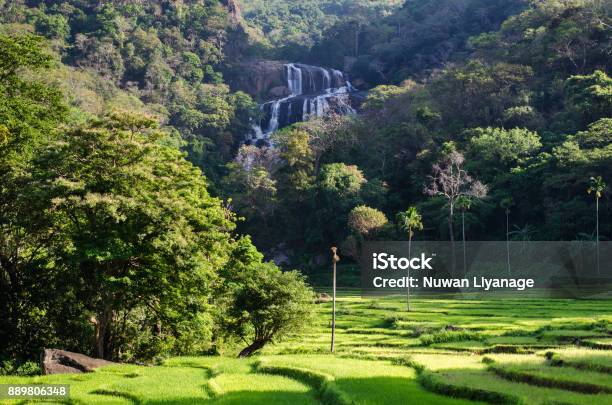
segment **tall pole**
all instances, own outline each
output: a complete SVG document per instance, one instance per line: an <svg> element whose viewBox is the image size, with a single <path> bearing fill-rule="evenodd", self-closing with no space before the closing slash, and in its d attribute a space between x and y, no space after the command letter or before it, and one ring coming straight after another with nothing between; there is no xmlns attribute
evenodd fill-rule
<svg viewBox="0 0 612 405"><path fill-rule="evenodd" d="M335 336L336 304L336 263L341 259L337 254L337 250L336 246L331 248L333 254L332 258L333 266L333 302L332 317L332 321L331 348L331 352L334 353L335 345Z"/></svg>

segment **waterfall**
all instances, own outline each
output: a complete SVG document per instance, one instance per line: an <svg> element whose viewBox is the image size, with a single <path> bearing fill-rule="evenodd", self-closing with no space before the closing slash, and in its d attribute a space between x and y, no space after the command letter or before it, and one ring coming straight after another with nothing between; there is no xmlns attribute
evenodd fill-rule
<svg viewBox="0 0 612 405"><path fill-rule="evenodd" d="M285 67L287 78L287 86L291 92L291 96L296 96L302 94L302 70L296 66L292 63L290 64L286 64Z"/></svg>
<svg viewBox="0 0 612 405"><path fill-rule="evenodd" d="M289 96L265 103L259 106L263 116L260 122L253 126L249 142L263 141L267 143L271 134L280 129L296 122L305 121L313 117L321 117L327 114L332 113L346 115L356 112L351 105L351 93L357 91L341 71L327 68L296 63L289 63L284 65L284 72Z"/></svg>

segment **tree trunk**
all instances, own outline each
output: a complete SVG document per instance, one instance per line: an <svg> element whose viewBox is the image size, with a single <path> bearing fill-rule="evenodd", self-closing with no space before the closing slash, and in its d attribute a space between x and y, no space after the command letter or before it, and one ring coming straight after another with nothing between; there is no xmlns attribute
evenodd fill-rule
<svg viewBox="0 0 612 405"><path fill-rule="evenodd" d="M453 221L454 211L454 207L451 203L449 211L448 223L449 229L449 237L451 242L454 242Z"/></svg>
<svg viewBox="0 0 612 405"><path fill-rule="evenodd" d="M408 278L406 286L407 290L406 300L407 306L407 311L411 311L410 300L410 266L408 266L407 269L407 276ZM408 255L409 261L411 258L411 246L412 232L410 228L409 231L409 240L408 251Z"/></svg>
<svg viewBox="0 0 612 405"><path fill-rule="evenodd" d="M462 210L462 230L463 250L463 265L464 277L467 273L467 267L466 248L466 244L465 223L465 210L466 209Z"/></svg>
<svg viewBox="0 0 612 405"><path fill-rule="evenodd" d="M456 255L454 239L454 230L453 223L454 209L454 205L451 203L450 205L448 221L450 241L451 243L451 268L453 277L456 273Z"/></svg>
<svg viewBox="0 0 612 405"><path fill-rule="evenodd" d="M114 316L114 311L107 307L94 319L95 329L95 340L94 351L95 357L110 360L112 356L111 344L111 326Z"/></svg>
<svg viewBox="0 0 612 405"><path fill-rule="evenodd" d="M238 356L240 358L250 357L252 355L258 350L264 347L267 342L268 341L264 339L260 339L254 341L240 352Z"/></svg>

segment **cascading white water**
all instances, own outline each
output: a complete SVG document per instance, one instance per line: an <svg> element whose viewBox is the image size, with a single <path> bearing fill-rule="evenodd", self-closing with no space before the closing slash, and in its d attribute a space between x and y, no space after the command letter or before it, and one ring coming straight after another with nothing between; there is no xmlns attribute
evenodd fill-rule
<svg viewBox="0 0 612 405"><path fill-rule="evenodd" d="M269 129L270 133L275 132L278 128L278 118L281 101L282 100L278 100L274 102L273 103L271 113L271 118L269 124Z"/></svg>
<svg viewBox="0 0 612 405"><path fill-rule="evenodd" d="M296 96L302 94L302 70L295 66L296 65L292 63L285 66L287 78L287 85L290 91L292 96Z"/></svg>
<svg viewBox="0 0 612 405"><path fill-rule="evenodd" d="M258 125L253 126L252 141L256 142L262 140L267 142L271 134L281 128L296 122L304 121L314 117L320 117L332 112L339 114L351 114L355 112L351 105L350 93L357 91L339 70L301 64L289 63L284 66L286 81L286 86L290 94L285 97L262 104L260 108L265 116Z"/></svg>

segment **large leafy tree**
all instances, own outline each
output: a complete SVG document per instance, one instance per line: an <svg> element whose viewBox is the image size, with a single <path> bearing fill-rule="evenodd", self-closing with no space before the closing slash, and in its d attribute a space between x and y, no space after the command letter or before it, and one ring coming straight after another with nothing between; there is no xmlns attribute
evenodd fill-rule
<svg viewBox="0 0 612 405"><path fill-rule="evenodd" d="M37 175L42 185L51 189L53 200L48 212L53 217L56 231L64 235L65 243L57 253L56 265L64 267L67 279L73 281L75 298L91 316L95 329L93 353L101 358L116 359L125 347L125 321L137 311L144 314L139 320L141 329L153 329L160 338L180 339L185 324L191 322L191 330L198 329L200 342L210 331L210 323L208 298L217 268L223 265L231 244L229 232L234 228L232 215L224 209L219 201L208 194L205 180L199 169L192 166L177 149L164 145L164 135L155 129L155 120L118 112L109 115L86 126L67 131L58 141L50 145L39 157Z"/></svg>

